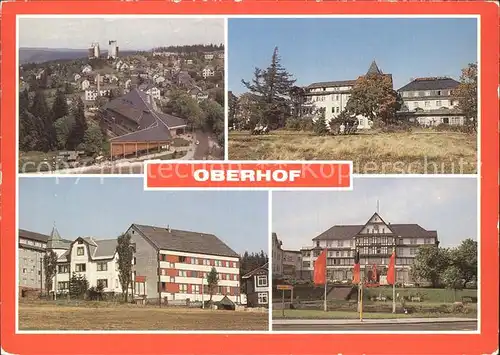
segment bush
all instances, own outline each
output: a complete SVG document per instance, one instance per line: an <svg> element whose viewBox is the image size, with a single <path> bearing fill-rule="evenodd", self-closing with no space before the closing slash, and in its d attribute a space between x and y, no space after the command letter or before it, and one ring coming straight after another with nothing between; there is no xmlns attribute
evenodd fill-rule
<svg viewBox="0 0 500 355"><path fill-rule="evenodd" d="M296 131L312 131L313 129L314 124L312 120L308 118L289 118L286 122L285 127L286 129Z"/></svg>

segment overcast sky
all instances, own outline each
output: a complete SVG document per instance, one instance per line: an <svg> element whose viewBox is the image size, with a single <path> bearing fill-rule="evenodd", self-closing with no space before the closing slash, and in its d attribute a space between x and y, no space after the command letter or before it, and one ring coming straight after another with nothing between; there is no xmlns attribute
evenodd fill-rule
<svg viewBox="0 0 500 355"><path fill-rule="evenodd" d="M455 246L468 237L477 240L477 180L473 178L434 178L354 178L354 191L334 192L317 192L291 191L273 192L272 199L273 203L272 216L273 230L283 242L283 249L299 249L306 246L312 246L312 239L334 225L347 224L364 224L376 212L378 199L380 203L380 216L388 223L400 224L415 223L428 230L436 230L442 246Z"/></svg>
<svg viewBox="0 0 500 355"><path fill-rule="evenodd" d="M28 47L57 48L87 49L93 42L99 42L101 49L107 49L107 40L116 40L121 50L147 50L158 46L204 44L212 43L217 44L224 43L224 19L178 18L138 18L121 16L119 17L97 18L19 18L19 47Z"/></svg>
<svg viewBox="0 0 500 355"><path fill-rule="evenodd" d="M128 229L131 224L135 223L176 229L215 234L238 253L268 251L268 194L264 191L144 191L143 179L138 177L80 178L66 177L58 179L54 178L19 178L19 228L45 234L50 233L54 222L63 238L73 240L80 236L92 236L98 239L108 239L116 237Z"/></svg>

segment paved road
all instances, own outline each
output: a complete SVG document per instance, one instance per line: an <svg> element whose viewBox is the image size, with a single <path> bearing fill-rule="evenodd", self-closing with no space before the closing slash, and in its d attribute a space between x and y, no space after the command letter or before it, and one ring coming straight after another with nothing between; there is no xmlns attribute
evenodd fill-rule
<svg viewBox="0 0 500 355"><path fill-rule="evenodd" d="M199 143L196 147L194 154L194 160L203 160L207 158L208 158L209 152L209 134L205 133L206 132L197 131L196 134L196 138L199 142Z"/></svg>
<svg viewBox="0 0 500 355"><path fill-rule="evenodd" d="M417 323L397 324L391 323L380 324L375 323L346 324L290 324L285 325L283 324L277 325L273 324L273 330L276 331L472 331L477 330L477 321L473 320L473 321L447 322Z"/></svg>

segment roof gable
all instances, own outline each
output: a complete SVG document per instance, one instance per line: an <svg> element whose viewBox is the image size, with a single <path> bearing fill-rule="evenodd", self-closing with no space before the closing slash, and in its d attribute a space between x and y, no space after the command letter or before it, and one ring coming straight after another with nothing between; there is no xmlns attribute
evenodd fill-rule
<svg viewBox="0 0 500 355"><path fill-rule="evenodd" d="M367 75L378 75L383 74L381 70L379 69L378 65L377 65L375 60L373 60L366 74Z"/></svg>
<svg viewBox="0 0 500 355"><path fill-rule="evenodd" d="M265 263L265 264L253 270L242 276L243 279L245 279L249 278L253 276L262 275L268 275L268 262Z"/></svg>

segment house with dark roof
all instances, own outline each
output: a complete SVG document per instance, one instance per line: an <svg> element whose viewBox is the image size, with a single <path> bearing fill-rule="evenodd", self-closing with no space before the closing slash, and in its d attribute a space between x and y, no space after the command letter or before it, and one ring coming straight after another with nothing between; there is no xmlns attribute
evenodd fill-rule
<svg viewBox="0 0 500 355"><path fill-rule="evenodd" d="M327 123L336 118L345 108L357 79L350 80L326 81L313 83L305 87L303 111L307 113L315 112L317 108L325 110L325 119ZM392 81L392 74L383 74L374 59L371 64L365 75L383 75L387 77ZM357 117L358 123L358 129L370 129L372 124L366 117L359 115Z"/></svg>
<svg viewBox="0 0 500 355"><path fill-rule="evenodd" d="M257 268L242 276L242 279L245 284L245 291L247 299L247 307L268 307L269 301L269 287L270 289L268 262L260 267Z"/></svg>
<svg viewBox="0 0 500 355"><path fill-rule="evenodd" d="M152 95L138 89L134 88L125 95L121 97L114 99L105 104L101 111L101 128L116 136L109 139L111 158L134 156L160 151L169 147L175 136L183 133L187 124L184 119L161 112L158 108Z"/></svg>
<svg viewBox="0 0 500 355"><path fill-rule="evenodd" d="M173 229L168 226L155 226L132 224L127 231L136 247L134 271L134 277L136 285L136 293L142 294L148 299L167 301L181 301L189 299L191 301L203 301L209 299L209 291L207 281L207 274L215 267L219 277L217 289L212 298L214 302L220 301L226 296L235 303L241 303L240 286L239 255L224 242L213 234Z"/></svg>
<svg viewBox="0 0 500 355"><path fill-rule="evenodd" d="M461 125L465 124L465 118L462 112L457 108L458 104L458 100L454 95L454 90L461 84L457 81L448 77L425 77L414 79L399 89L398 91L404 102L403 109L399 112L399 116L418 123L425 126L435 126L440 124Z"/></svg>
<svg viewBox="0 0 500 355"><path fill-rule="evenodd" d="M419 247L425 245L439 246L437 230L428 230L417 224L395 224L384 221L378 213L374 213L364 224L354 225L335 225L313 238L314 246L301 249L303 270L310 270L310 277L314 268L314 262L323 250L327 248L327 274L330 281L352 281L352 268L354 264L354 256L357 249L360 254L360 263L362 272L369 272L375 265L381 278L385 277L389 260L394 248L396 252L396 269L397 281L401 283L412 283L410 269L414 262Z"/></svg>

